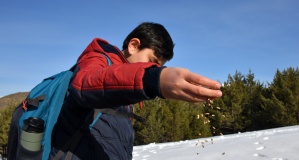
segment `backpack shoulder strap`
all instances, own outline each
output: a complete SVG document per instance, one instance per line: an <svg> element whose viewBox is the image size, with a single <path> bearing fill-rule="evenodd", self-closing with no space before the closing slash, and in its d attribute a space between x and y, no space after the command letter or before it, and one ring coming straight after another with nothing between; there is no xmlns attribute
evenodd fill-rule
<svg viewBox="0 0 299 160"><path fill-rule="evenodd" d="M66 154L65 160L71 160L73 156L73 154L75 150L81 139L87 130L88 131L91 127L89 126L92 126L95 124L96 120L94 118L94 120L90 125L88 124L88 120L90 117L92 112L95 112L92 110L90 114L88 114L87 118L86 116L86 120L83 124L67 142L63 147L61 150L60 149L56 155L55 154L54 160L59 160L62 156ZM109 57L105 54L103 54L107 60L109 67L112 63L112 62ZM99 119L101 115L101 113L98 113L96 119ZM75 65L69 70L74 70L76 67L76 63Z"/></svg>

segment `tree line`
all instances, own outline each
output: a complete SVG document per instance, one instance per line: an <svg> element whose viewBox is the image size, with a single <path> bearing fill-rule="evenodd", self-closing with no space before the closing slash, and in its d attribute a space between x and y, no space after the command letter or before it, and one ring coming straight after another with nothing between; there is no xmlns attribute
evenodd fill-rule
<svg viewBox="0 0 299 160"><path fill-rule="evenodd" d="M254 75L250 69L248 74L243 74L238 71L233 75L228 75L228 78L221 89L224 95L221 98L214 101L209 101L205 103L197 103L195 104L179 101L156 99L152 101L145 102L145 107L141 110L136 106L136 113L144 117L148 120L144 125L139 122L134 122L134 127L136 132L135 145L145 144L155 142L166 142L191 139L210 136L266 129L295 125L299 125L299 69L290 67L282 71L277 70L272 83L263 84L255 79Z"/></svg>
<svg viewBox="0 0 299 160"><path fill-rule="evenodd" d="M248 74L243 74L238 71L233 75L228 75L227 81L223 83L223 87L221 89L223 93L222 97L214 101L210 100L204 103L191 103L180 101L162 99L158 98L150 101L145 101L142 110L136 104L134 108L136 114L146 118L147 122L143 123L137 121L133 121L133 126L135 130L135 145L141 145L156 142L156 143L177 141L191 139L200 138L218 135L274 128L299 124L299 69L291 67L281 71L277 70L272 82L266 84L256 80L250 69ZM8 133L12 112L19 102L12 102L4 109L0 110L0 146L7 144Z"/></svg>

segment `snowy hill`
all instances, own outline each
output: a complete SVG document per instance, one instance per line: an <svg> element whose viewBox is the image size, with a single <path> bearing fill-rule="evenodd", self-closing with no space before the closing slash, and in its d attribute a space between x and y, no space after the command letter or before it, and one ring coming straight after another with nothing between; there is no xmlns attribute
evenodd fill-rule
<svg viewBox="0 0 299 160"><path fill-rule="evenodd" d="M299 160L299 126L289 126L291 127L286 127L250 132L220 136L176 142L155 144L156 143L134 147L133 156L133 160L261 160Z"/></svg>

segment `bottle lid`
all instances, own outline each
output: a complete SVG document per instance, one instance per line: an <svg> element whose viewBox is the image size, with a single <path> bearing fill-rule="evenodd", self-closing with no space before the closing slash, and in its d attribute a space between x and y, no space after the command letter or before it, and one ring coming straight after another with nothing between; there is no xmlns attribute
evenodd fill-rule
<svg viewBox="0 0 299 160"><path fill-rule="evenodd" d="M29 118L24 120L23 123L22 131L23 130L27 132L36 133L42 133L44 130L44 122L45 124L44 120L40 119L41 118L30 117Z"/></svg>

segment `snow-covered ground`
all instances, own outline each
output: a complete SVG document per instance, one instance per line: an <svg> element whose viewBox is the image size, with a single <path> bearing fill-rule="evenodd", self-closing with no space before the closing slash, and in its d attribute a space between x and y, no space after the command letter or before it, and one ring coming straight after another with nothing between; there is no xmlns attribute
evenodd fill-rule
<svg viewBox="0 0 299 160"><path fill-rule="evenodd" d="M133 160L299 160L299 125L297 126L293 126L257 131L235 134L211 137L177 142L163 143L156 143L134 147L133 156ZM2 159L0 155L0 160Z"/></svg>
<svg viewBox="0 0 299 160"><path fill-rule="evenodd" d="M297 126L293 126L257 131L249 132L205 138L177 142L165 143L155 143L134 147L133 156L133 160L299 160L299 125Z"/></svg>

